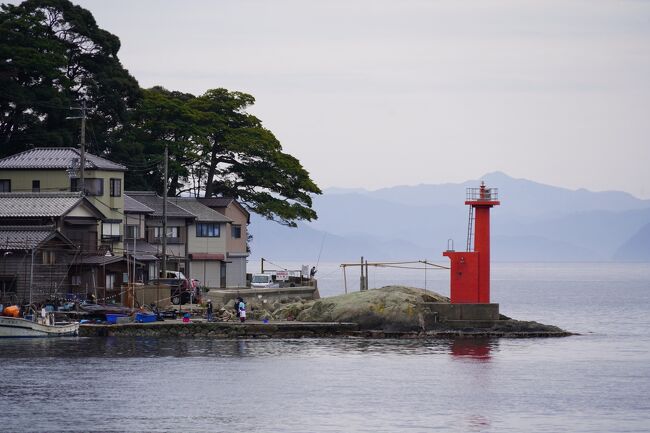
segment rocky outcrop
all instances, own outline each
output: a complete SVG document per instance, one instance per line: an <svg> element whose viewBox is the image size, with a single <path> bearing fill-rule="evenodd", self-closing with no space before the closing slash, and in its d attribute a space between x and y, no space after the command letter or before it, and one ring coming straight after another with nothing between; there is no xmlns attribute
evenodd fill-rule
<svg viewBox="0 0 650 433"><path fill-rule="evenodd" d="M275 319L292 319L309 322L351 322L359 324L360 329L378 329L393 332L404 332L421 330L421 323L429 310L424 305L431 302L449 302L448 298L429 291L401 286L388 286L383 288L326 298L314 301L296 303L283 306L272 314Z"/></svg>
<svg viewBox="0 0 650 433"><path fill-rule="evenodd" d="M383 288L320 299L315 301L304 301L283 305L272 313L272 318L282 320L296 320L306 322L343 322L358 323L360 331L378 331L384 334L415 333L434 335L462 335L501 336L554 336L571 335L567 332L557 327L538 323L514 320L501 315L498 320L447 320L438 316L435 305L440 303L449 304L449 298L430 291L405 286L388 286Z"/></svg>

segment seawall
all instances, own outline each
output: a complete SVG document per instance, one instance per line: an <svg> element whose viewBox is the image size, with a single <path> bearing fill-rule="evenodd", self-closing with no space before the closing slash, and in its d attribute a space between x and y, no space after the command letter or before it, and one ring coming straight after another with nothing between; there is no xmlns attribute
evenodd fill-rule
<svg viewBox="0 0 650 433"><path fill-rule="evenodd" d="M349 337L372 338L403 338L407 339L428 338L489 338L502 337L513 338L558 337L568 336L574 334L562 330L533 322L522 322L508 319L492 322L492 326L473 327L467 322L461 327L438 326L433 329L414 331L395 331L362 329L358 323L332 322L275 321L268 323L251 321L246 323L232 322L211 322L199 321L187 323L177 320L148 323L131 323L110 325L98 324L84 324L80 326L80 337L101 337L206 338L234 339L239 338L344 338Z"/></svg>

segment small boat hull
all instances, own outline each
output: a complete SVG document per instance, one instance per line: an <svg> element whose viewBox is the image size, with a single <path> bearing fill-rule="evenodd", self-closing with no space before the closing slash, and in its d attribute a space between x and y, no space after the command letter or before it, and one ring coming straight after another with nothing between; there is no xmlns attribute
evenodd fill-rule
<svg viewBox="0 0 650 433"><path fill-rule="evenodd" d="M0 338L15 337L40 337L63 336L73 336L78 334L79 327L79 323L73 323L58 325L47 325L34 322L22 318L6 317L0 316Z"/></svg>

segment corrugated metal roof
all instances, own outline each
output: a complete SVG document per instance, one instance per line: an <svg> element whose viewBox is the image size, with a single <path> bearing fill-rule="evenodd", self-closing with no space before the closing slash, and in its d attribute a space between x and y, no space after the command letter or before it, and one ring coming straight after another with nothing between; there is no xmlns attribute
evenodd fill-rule
<svg viewBox="0 0 650 433"><path fill-rule="evenodd" d="M196 198L188 197L175 197L168 200L173 203L196 216L197 220L203 222L226 222L224 223L232 222L232 220L224 215L208 207L200 202Z"/></svg>
<svg viewBox="0 0 650 433"><path fill-rule="evenodd" d="M41 192L43 193L0 193L0 218L5 217L59 217L65 214L83 200L81 193Z"/></svg>
<svg viewBox="0 0 650 433"><path fill-rule="evenodd" d="M144 205L154 210L153 217L162 217L163 203L163 199L154 192L142 191L126 191L125 194ZM177 206L168 199L167 212L167 217L190 218L194 218L196 216Z"/></svg>
<svg viewBox="0 0 650 433"><path fill-rule="evenodd" d="M68 169L79 164L80 154L80 150L69 147L63 147L59 148L53 147L51 148L36 148L0 159L0 169ZM96 155L85 152L85 170L92 170L96 169L114 171L125 171L128 169L124 165L118 164Z"/></svg>
<svg viewBox="0 0 650 433"><path fill-rule="evenodd" d="M39 245L49 237L54 235L57 233L52 226L5 226L0 228L0 250L5 251L31 249Z"/></svg>
<svg viewBox="0 0 650 433"><path fill-rule="evenodd" d="M142 213L153 214L155 211L151 208L125 194L124 197L124 211L134 213Z"/></svg>

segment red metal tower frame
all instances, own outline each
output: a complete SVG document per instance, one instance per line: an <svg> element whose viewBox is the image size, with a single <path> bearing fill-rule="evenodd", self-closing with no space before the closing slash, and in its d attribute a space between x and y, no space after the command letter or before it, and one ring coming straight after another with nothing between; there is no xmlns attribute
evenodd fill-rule
<svg viewBox="0 0 650 433"><path fill-rule="evenodd" d="M480 188L468 188L465 204L471 206L468 235L468 246L472 235L472 227L474 227L474 243L473 251L459 252L450 250L444 252L443 256L449 257L451 261L451 275L450 290L452 303L490 303L490 209L500 204L498 200L498 190L494 188L486 188L482 181Z"/></svg>

